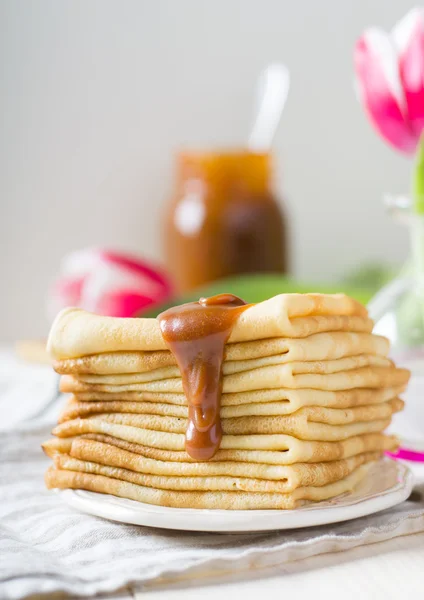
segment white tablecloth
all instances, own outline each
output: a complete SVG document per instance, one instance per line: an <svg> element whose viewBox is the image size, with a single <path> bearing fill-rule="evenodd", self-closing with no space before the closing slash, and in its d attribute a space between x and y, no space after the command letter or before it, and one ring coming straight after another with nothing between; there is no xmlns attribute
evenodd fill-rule
<svg viewBox="0 0 424 600"><path fill-rule="evenodd" d="M152 589L164 584L190 586L193 582L258 577L278 569L289 569L319 555L324 556L336 552L342 561L341 551L424 530L424 488L420 487L412 499L393 509L349 522L309 529L246 535L195 534L151 529L118 524L78 513L64 505L58 497L44 488L43 473L49 462L43 455L39 446L55 419L63 398L55 399L57 380L49 369L30 367L17 363L9 356L3 356L0 383L0 420L3 429L0 455L0 598L18 598L31 594L62 591L86 597L95 593L115 590L126 585L142 591L143 598Z"/></svg>

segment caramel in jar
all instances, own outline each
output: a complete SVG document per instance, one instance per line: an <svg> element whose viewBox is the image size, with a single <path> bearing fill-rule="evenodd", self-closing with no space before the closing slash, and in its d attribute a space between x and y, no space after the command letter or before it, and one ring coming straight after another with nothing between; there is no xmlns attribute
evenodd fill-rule
<svg viewBox="0 0 424 600"><path fill-rule="evenodd" d="M178 166L176 190L166 215L164 235L167 267L178 292L185 292L208 282L233 275L266 272L285 272L287 268L286 231L281 210L272 192L271 181L271 156L267 154L256 154L241 151L230 153L181 153L178 158Z"/></svg>

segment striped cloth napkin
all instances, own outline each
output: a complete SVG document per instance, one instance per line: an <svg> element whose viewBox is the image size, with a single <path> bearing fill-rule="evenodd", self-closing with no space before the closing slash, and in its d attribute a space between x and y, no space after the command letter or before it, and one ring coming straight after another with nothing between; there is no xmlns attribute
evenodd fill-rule
<svg viewBox="0 0 424 600"><path fill-rule="evenodd" d="M231 573L240 574L257 570L259 576L262 569L327 552L334 552L406 534L424 530L424 486L416 491L408 501L392 509L367 517L339 524L286 532L228 535L193 533L153 529L116 523L80 513L66 506L58 495L44 489L43 474L49 463L40 449L40 443L45 440L64 399L56 396L57 381L49 369L26 366L3 354L1 364L8 366L0 371L0 420L2 429L0 451L0 599L12 599L49 592L64 592L85 597L103 592L113 591L127 584L152 584L160 578L178 574L182 576L223 576Z"/></svg>

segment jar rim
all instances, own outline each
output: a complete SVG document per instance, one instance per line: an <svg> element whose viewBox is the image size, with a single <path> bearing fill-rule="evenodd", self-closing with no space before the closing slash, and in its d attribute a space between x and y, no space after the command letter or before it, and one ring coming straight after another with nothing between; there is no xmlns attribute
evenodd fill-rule
<svg viewBox="0 0 424 600"><path fill-rule="evenodd" d="M265 152L258 152L247 149L249 148L237 147L233 148L204 149L188 148L182 148L176 151L176 155L178 159L197 160L215 160L220 159L225 160L244 159L248 157L261 159L269 158L273 155L271 151Z"/></svg>

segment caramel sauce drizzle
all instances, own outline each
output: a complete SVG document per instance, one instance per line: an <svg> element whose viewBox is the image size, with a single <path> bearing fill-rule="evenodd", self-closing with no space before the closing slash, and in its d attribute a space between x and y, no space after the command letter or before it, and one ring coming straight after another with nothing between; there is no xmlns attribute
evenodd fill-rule
<svg viewBox="0 0 424 600"><path fill-rule="evenodd" d="M224 355L224 348L236 319L248 305L241 299L231 294L220 294L207 298L202 298L198 301L174 307L162 313L158 317L163 338L169 348L175 357L181 373L184 392L188 403L188 423L185 446L187 453L196 460L203 461L211 459L218 449L222 438L222 431L220 419L220 404L222 389L222 366Z"/></svg>

